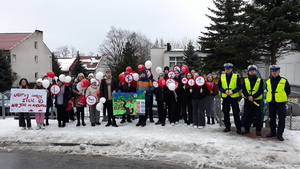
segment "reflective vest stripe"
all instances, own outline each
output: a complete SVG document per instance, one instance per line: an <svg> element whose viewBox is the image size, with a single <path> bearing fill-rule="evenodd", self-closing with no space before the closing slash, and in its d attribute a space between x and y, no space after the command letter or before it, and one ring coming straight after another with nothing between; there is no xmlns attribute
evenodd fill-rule
<svg viewBox="0 0 300 169"><path fill-rule="evenodd" d="M247 91L247 92L249 95L253 95L258 92L261 80L261 78L257 78L257 80L252 90L252 93L251 90L251 85L249 79L250 78L245 78L245 87ZM259 100L263 98L262 94L256 98L253 99L255 100Z"/></svg>

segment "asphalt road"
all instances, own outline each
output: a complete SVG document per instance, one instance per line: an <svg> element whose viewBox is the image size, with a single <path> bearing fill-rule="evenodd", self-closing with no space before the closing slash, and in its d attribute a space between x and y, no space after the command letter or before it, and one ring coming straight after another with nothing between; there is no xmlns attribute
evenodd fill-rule
<svg viewBox="0 0 300 169"><path fill-rule="evenodd" d="M114 158L98 156L68 155L70 154L53 154L45 152L37 152L15 151L9 152L0 151L0 160L1 168L6 169L53 169L51 168L60 169L175 169L188 168L184 166L178 166L156 161L135 160L131 160Z"/></svg>

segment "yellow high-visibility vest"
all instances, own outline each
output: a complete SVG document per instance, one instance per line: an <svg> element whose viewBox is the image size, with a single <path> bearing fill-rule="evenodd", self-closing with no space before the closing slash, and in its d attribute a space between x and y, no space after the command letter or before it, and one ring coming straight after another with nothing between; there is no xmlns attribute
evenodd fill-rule
<svg viewBox="0 0 300 169"><path fill-rule="evenodd" d="M286 102L287 100L287 95L284 89L285 89L286 79L282 78L281 79L278 84L276 88L275 95L275 101L279 103L282 102ZM271 81L269 78L266 82L267 88L266 100L267 102L271 102L272 100L272 90Z"/></svg>
<svg viewBox="0 0 300 169"><path fill-rule="evenodd" d="M237 76L238 78L237 74L233 73L231 78L230 81L229 88L228 86L226 78L226 74L222 74L221 76L222 88L225 90L231 91L235 89L236 87L237 89ZM239 92L235 92L237 93L233 93L232 95L229 96L233 98L239 97ZM222 97L224 98L228 96L224 93L222 93Z"/></svg>
<svg viewBox="0 0 300 169"><path fill-rule="evenodd" d="M251 85L249 79L250 78L245 78L245 87L247 91L248 94L250 95L254 95L259 89L260 84L261 82L261 78L257 78L257 80L252 90L252 94L251 91ZM263 98L263 95L262 94L256 98L253 99L255 100L259 100Z"/></svg>

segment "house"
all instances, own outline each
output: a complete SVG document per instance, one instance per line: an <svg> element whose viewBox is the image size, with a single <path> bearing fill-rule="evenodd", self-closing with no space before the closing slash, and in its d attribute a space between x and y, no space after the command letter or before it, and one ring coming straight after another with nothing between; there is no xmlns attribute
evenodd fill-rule
<svg viewBox="0 0 300 169"><path fill-rule="evenodd" d="M18 83L21 78L27 78L29 82L35 82L36 79L39 78L48 71L52 69L51 52L44 42L43 39L43 31L36 30L32 33L0 33L0 49L4 51L3 54L8 57L10 61L13 74L16 78L16 80L13 84L13 87L17 87Z"/></svg>
<svg viewBox="0 0 300 169"><path fill-rule="evenodd" d="M83 65L87 70L87 74L91 73L95 74L99 68L101 59L103 57L99 56L80 56L80 59ZM76 59L74 58L62 58L58 59L58 61L61 65L62 71L63 71L67 74L71 75L70 74L72 73L70 73L72 69L75 65L76 63ZM67 70L69 72L67 73L66 72Z"/></svg>
<svg viewBox="0 0 300 169"><path fill-rule="evenodd" d="M173 66L178 65L180 66L183 65L184 59L184 49L171 49L171 46L168 42L167 45L164 46L164 48L151 48L150 55L152 64L152 68L153 78L156 79L158 78L158 74L155 71L156 67L161 67L163 70L165 66L169 66L171 71L172 68L173 70ZM207 55L203 53L198 51L195 51L196 55L197 53L199 57L204 57Z"/></svg>

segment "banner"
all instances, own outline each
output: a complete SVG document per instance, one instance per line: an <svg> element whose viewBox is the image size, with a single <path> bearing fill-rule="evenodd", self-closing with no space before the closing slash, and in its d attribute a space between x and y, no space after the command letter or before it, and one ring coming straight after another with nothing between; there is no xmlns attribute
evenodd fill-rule
<svg viewBox="0 0 300 169"><path fill-rule="evenodd" d="M133 115L144 115L145 113L145 94L143 93L125 92L117 92L112 94L113 106L113 114L116 115L130 114Z"/></svg>
<svg viewBox="0 0 300 169"><path fill-rule="evenodd" d="M46 111L47 98L47 94L46 90L34 89L11 89L10 108L10 112L26 112L41 113L45 113Z"/></svg>

